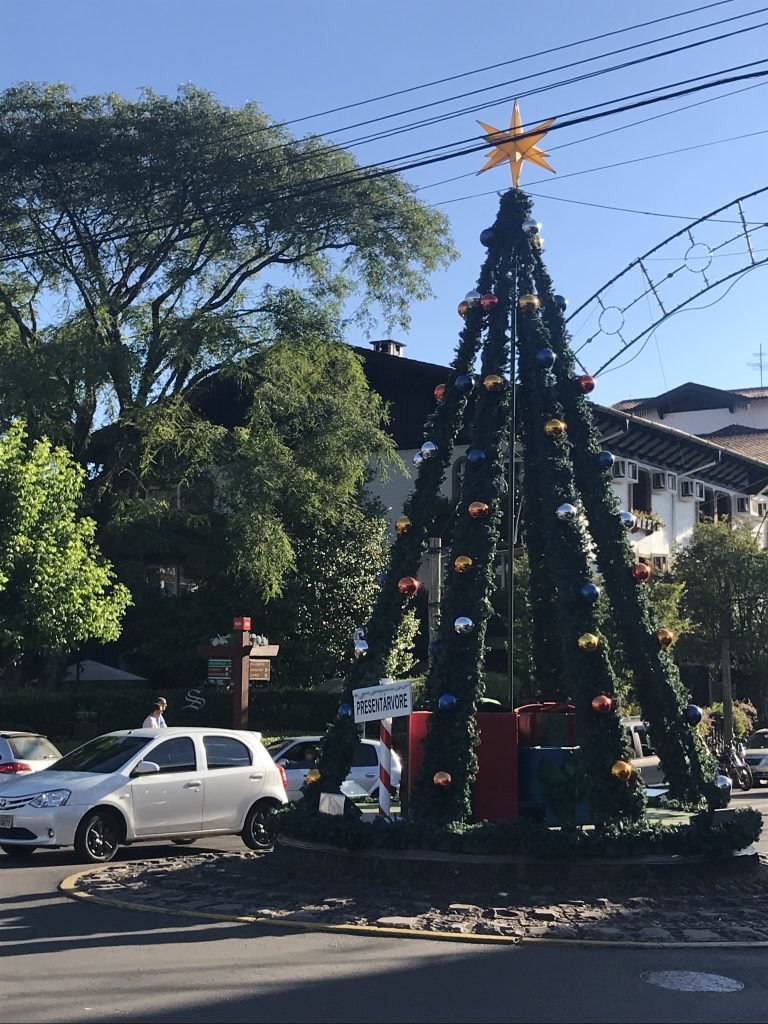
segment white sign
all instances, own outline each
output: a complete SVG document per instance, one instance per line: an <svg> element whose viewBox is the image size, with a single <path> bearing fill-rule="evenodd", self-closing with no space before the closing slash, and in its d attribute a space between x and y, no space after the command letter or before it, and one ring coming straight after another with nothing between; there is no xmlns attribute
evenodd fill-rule
<svg viewBox="0 0 768 1024"><path fill-rule="evenodd" d="M410 715L412 711L412 687L410 681L398 681L355 690L352 692L353 702L354 722L359 723Z"/></svg>

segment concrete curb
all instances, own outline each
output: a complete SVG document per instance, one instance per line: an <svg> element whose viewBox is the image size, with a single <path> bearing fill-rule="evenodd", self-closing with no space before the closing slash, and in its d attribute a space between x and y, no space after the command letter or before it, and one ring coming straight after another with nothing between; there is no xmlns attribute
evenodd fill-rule
<svg viewBox="0 0 768 1024"><path fill-rule="evenodd" d="M247 915L228 915L197 911L181 910L99 896L79 890L77 886L82 877L105 870L105 865L74 872L59 883L58 889L65 896L109 907L166 916L273 927L302 932L319 932L369 936L513 946L528 944L575 947L637 949L751 949L768 948L768 941L661 942L506 936L381 927L366 925L323 924L314 922L291 921Z"/></svg>

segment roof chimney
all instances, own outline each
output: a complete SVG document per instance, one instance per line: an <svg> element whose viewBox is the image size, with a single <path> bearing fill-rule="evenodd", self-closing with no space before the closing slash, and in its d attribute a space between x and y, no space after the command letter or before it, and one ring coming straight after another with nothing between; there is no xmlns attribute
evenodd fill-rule
<svg viewBox="0 0 768 1024"><path fill-rule="evenodd" d="M403 349L407 346L403 343L392 339L382 339L369 342L372 346L374 351L398 357L403 357Z"/></svg>

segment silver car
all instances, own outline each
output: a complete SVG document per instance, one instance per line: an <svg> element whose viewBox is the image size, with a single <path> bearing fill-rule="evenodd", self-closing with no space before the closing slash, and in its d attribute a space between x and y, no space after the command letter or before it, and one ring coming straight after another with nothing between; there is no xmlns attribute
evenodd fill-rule
<svg viewBox="0 0 768 1024"><path fill-rule="evenodd" d="M38 771L48 767L54 763L62 756L60 751L45 737L37 733L11 730L0 731L0 782L6 778Z"/></svg>

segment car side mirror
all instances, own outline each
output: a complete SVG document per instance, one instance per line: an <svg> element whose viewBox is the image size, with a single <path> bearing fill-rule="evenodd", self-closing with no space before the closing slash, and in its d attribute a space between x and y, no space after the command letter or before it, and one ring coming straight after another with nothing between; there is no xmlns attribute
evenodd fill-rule
<svg viewBox="0 0 768 1024"><path fill-rule="evenodd" d="M160 766L155 762L144 760L138 763L131 773L133 777L141 776L158 773L160 772Z"/></svg>
<svg viewBox="0 0 768 1024"><path fill-rule="evenodd" d="M289 759L285 757L281 757L276 760L276 764L284 767L288 765L289 763Z"/></svg>

